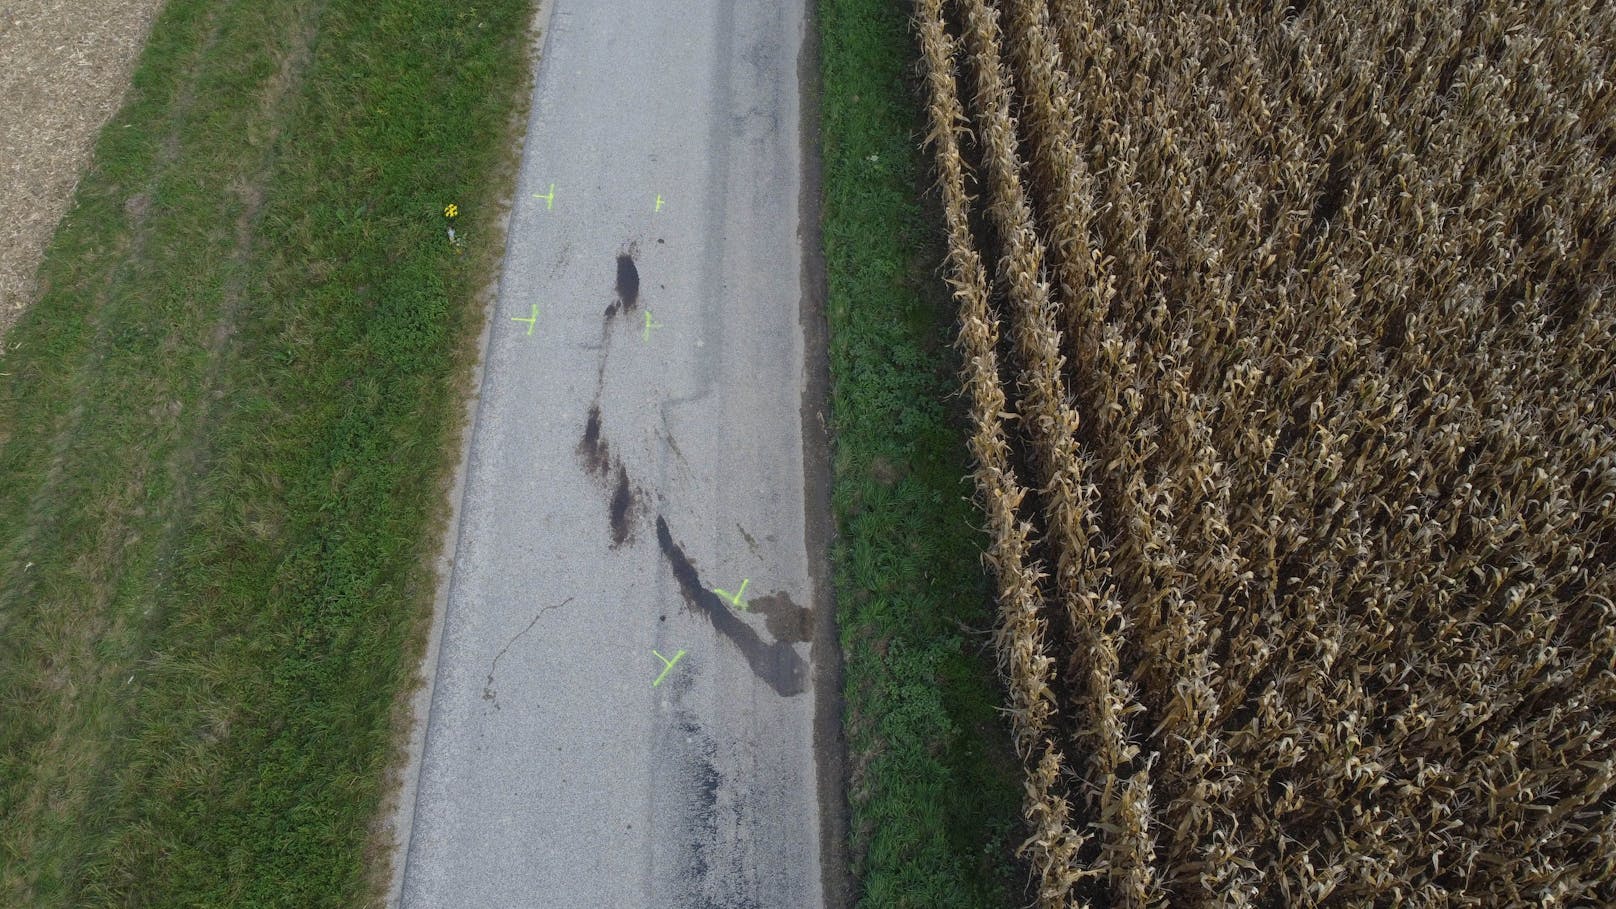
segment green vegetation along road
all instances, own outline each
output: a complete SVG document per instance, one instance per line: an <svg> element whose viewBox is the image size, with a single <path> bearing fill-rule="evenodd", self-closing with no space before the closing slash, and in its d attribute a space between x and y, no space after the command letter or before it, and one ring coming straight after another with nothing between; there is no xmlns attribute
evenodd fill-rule
<svg viewBox="0 0 1616 909"><path fill-rule="evenodd" d="M950 349L955 309L940 278L942 217L921 203L931 180L918 148L923 132L909 5L871 0L821 0L819 11L825 257L834 443L833 502L838 538L833 554L845 668L851 852L863 907L996 907L1021 904L1024 876L1012 857L1019 842L1019 770L998 705L1003 702L990 651L991 601L980 561L982 517L970 502L956 354Z"/></svg>
<svg viewBox="0 0 1616 909"><path fill-rule="evenodd" d="M474 4L348 0L171 0L153 28L124 110L110 122L41 270L42 298L10 334L0 367L0 745L0 905L353 907L377 892L373 826L395 740L394 710L411 676L433 585L428 564L480 307L475 296L500 248L493 208L508 182L512 116L526 95L528 0L479 0ZM462 254L449 246L443 207L458 203Z"/></svg>
<svg viewBox="0 0 1616 909"><path fill-rule="evenodd" d="M529 1L370 4L353 0L171 0L154 26L124 109L109 125L40 271L42 294L0 353L0 837L0 904L32 906L129 905L353 906L379 899L388 847L377 825L431 606L433 555L482 311L478 293L500 259L497 204L510 187L527 83ZM987 649L989 614L956 404L950 306L938 276L938 218L918 201L925 187L907 8L868 0L824 0L817 7L834 464L835 576L845 664L850 849L862 906L998 906L1021 898L1015 863L1017 783ZM459 247L449 244L443 206L453 202Z"/></svg>

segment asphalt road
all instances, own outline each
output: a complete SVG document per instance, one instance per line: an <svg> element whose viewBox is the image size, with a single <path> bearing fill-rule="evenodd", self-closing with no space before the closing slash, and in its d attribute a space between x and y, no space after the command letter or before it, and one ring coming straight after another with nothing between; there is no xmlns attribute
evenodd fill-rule
<svg viewBox="0 0 1616 909"><path fill-rule="evenodd" d="M468 456L418 774L406 781L400 902L404 907L813 907L839 902L838 808L835 651L823 574L823 439L816 399L821 323L803 244L817 242L805 200L800 77L806 3L706 0L672 4L601 0L550 0L549 16Z"/></svg>

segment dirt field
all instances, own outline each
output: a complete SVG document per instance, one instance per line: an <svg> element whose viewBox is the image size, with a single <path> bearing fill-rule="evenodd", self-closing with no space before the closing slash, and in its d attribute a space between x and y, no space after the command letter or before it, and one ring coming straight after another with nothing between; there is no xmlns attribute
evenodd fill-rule
<svg viewBox="0 0 1616 909"><path fill-rule="evenodd" d="M35 275L42 253L69 201L88 160L97 132L121 103L136 58L160 4L159 0L12 0L0 8L0 195L8 215L0 224L0 340L33 299Z"/></svg>

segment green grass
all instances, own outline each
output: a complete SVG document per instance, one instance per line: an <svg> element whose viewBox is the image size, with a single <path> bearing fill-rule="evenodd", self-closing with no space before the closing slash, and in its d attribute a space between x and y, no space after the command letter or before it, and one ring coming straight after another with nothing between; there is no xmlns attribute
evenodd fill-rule
<svg viewBox="0 0 1616 909"><path fill-rule="evenodd" d="M446 4L424 0L170 0L151 32L124 109L111 121L41 268L42 298L8 337L0 368L0 691L0 904L11 906L356 906L375 898L374 824L395 742L391 713L412 672L433 587L428 567L480 310L476 295L500 252L493 211L510 172L510 114L525 98L530 0ZM456 257L447 245L441 207L458 202L469 253Z"/></svg>
<svg viewBox="0 0 1616 909"><path fill-rule="evenodd" d="M1019 838L1020 774L998 706L1003 702L990 657L991 598L981 564L981 518L970 502L963 416L957 405L957 357L951 347L955 314L940 275L940 213L923 208L919 198L929 179L918 148L922 125L912 62L917 59L906 5L874 0L822 0L818 8L821 50L825 249L835 439L833 502L839 541L833 554L845 664L851 848L864 907L999 907L1024 903L1023 876L1012 857Z"/></svg>

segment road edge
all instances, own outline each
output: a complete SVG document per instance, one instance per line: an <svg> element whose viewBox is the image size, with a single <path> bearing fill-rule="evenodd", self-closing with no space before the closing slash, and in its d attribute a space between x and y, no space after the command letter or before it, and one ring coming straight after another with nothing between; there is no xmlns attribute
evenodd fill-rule
<svg viewBox="0 0 1616 909"><path fill-rule="evenodd" d="M830 550L835 533L831 495L831 438L828 415L830 375L827 304L828 284L822 238L822 173L820 123L820 45L818 0L804 0L803 38L798 57L800 172L798 233L801 251L799 320L804 346L801 428L804 494L804 537L816 619L811 651L814 664L814 743L818 797L822 904L827 909L853 906L853 884L848 850L847 751L842 725L844 711L842 659Z"/></svg>
<svg viewBox="0 0 1616 909"><path fill-rule="evenodd" d="M409 728L404 762L395 762L389 771L388 789L393 793L384 831L388 837L388 888L384 906L395 909L401 906L419 792L419 783L441 656L441 642L455 562L462 531L462 514L470 455L479 423L494 312L498 304L505 256L509 250L510 223L516 195L516 179L521 171L519 162L512 172L507 192L500 202L498 227L507 250L498 260L491 279L480 292L482 310L474 363L466 385L456 462L446 498L447 516L434 565L435 588L426 642L414 672L413 690L409 698ZM512 125L516 139L515 162L526 161L527 126L533 115L532 100L544 61L548 54L549 24L557 0L536 0L529 31L529 76L526 101L519 110L523 123Z"/></svg>

